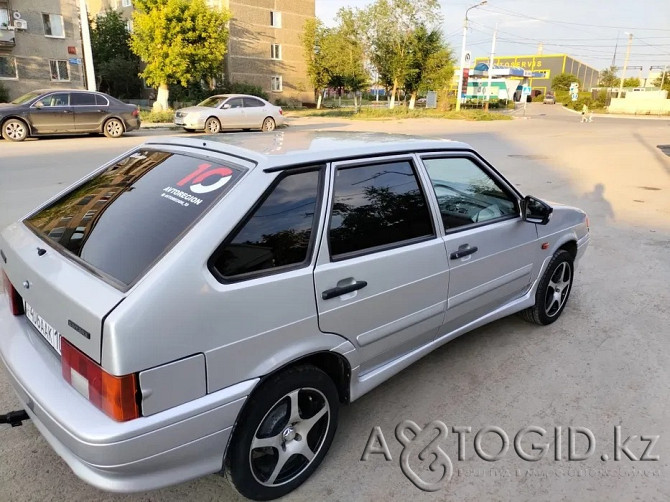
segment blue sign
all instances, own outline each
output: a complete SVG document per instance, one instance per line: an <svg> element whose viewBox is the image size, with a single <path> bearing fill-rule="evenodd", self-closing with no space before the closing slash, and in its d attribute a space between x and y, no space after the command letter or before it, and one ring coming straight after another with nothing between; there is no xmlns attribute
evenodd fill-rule
<svg viewBox="0 0 670 502"><path fill-rule="evenodd" d="M78 58L71 58L67 61L71 64L74 65L81 65L82 63L82 59Z"/></svg>

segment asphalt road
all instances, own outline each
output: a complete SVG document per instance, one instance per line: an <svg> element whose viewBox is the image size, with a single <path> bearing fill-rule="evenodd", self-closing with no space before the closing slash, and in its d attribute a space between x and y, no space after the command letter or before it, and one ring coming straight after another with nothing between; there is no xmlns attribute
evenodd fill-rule
<svg viewBox="0 0 670 502"><path fill-rule="evenodd" d="M292 120L284 135L303 128L394 132L451 138L471 143L525 193L581 207L590 214L592 244L579 266L571 299L559 322L540 329L513 316L476 330L440 348L342 411L339 429L328 456L313 477L285 500L305 501L320 500L670 500L670 352L668 343L670 310L670 159L657 145L670 144L670 120L638 120L595 117L593 123L579 124L579 116L557 106L534 104L526 109L526 118L501 122L472 122L429 120L362 122L308 118ZM215 475L154 492L122 496L103 493L79 481L29 423L15 430L0 425L0 500L25 501L59 500L162 501L238 499L225 480ZM0 226L4 226L100 164L159 132L141 132L116 140L95 137L40 140L16 144L0 141ZM436 420L448 425L449 435L440 442L452 465L452 475L438 483L443 471L430 472L428 462L419 460L417 442L405 449L409 467L424 481L436 482L437 492L424 492L414 486L401 470L403 446L396 437L395 428L403 420L412 420L422 428ZM379 426L393 460L376 453L361 459L373 427ZM547 434L527 433L520 447L536 458L547 443L547 451L539 461L524 460L515 450L514 437L525 427L541 427ZM0 411L14 409L18 403L0 370ZM508 450L496 461L485 461L474 451L478 430L483 452L494 456L503 446L501 431L509 438ZM590 430L595 440L593 452L586 460L575 460L589 449L584 429ZM470 433L463 432L463 459L459 458L459 436L452 427L470 427ZM555 440L559 426L561 451L556 453ZM571 426L575 448L569 461ZM621 436L617 449L614 429L619 425Z"/></svg>

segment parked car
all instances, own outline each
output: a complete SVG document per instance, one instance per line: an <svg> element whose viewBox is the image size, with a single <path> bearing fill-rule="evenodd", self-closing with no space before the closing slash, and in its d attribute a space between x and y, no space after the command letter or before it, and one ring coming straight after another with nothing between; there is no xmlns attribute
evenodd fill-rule
<svg viewBox="0 0 670 502"><path fill-rule="evenodd" d="M284 124L283 108L274 105L263 99L255 96L239 94L224 94L209 97L196 106L176 110L174 123L190 132L201 130L214 134L219 132L223 129L241 129L245 130L258 129L265 131L273 131L276 127Z"/></svg>
<svg viewBox="0 0 670 502"><path fill-rule="evenodd" d="M375 134L279 132L275 134L155 138L90 174L0 233L0 250L7 298L0 302L0 356L23 406L53 448L83 480L106 491L127 492L153 489L223 470L244 496L262 501L285 495L306 480L322 461L334 437L341 404L352 402L439 346L472 329L517 312L541 326L555 322L563 312L572 288L576 263L589 244L588 217L580 210L524 195L468 145L457 142Z"/></svg>
<svg viewBox="0 0 670 502"><path fill-rule="evenodd" d="M543 100L543 104L555 104L555 97L554 93L551 92L547 92Z"/></svg>
<svg viewBox="0 0 670 502"><path fill-rule="evenodd" d="M111 138L118 138L128 131L137 130L140 126L139 109L134 105L126 104L104 93L81 90L46 89L29 92L7 104L0 104L0 129L4 138L11 141L22 141L29 137L55 135L89 133L102 133Z"/></svg>

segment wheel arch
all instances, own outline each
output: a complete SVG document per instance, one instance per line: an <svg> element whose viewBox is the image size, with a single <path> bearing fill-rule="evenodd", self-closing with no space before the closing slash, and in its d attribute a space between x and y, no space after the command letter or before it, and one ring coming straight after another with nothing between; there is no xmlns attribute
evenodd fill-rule
<svg viewBox="0 0 670 502"><path fill-rule="evenodd" d="M576 260L577 254L577 243L576 239L571 239L561 244L556 251L557 252L563 250L567 251L571 255L573 262Z"/></svg>
<svg viewBox="0 0 670 502"><path fill-rule="evenodd" d="M29 136L33 136L33 129L31 124L26 118L19 115L9 115L0 119L0 130L8 120L15 119L19 120L28 126Z"/></svg>

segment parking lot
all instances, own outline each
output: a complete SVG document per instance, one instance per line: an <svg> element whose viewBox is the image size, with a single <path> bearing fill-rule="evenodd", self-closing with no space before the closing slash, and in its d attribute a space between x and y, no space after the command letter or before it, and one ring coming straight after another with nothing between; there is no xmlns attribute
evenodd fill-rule
<svg viewBox="0 0 670 502"><path fill-rule="evenodd" d="M356 122L324 118L289 119L289 126L275 133L289 135L296 130L314 129L394 132L455 139L470 143L524 193L586 209L590 218L592 243L579 266L570 302L559 321L541 329L514 316L492 323L443 346L341 411L339 429L330 452L314 476L285 500L670 500L670 351L667 343L670 303L670 158L657 146L670 144L670 120L595 117L593 123L580 124L578 115L551 105L533 104L514 121L472 122L420 119L385 122ZM0 425L0 500L22 501L53 500L167 501L172 500L237 500L225 479L215 475L157 491L131 495L107 494L82 483L53 451L29 421L21 428ZM16 143L0 141L0 228L12 223L41 202L100 165L154 135L183 133L169 130L138 131L115 140L98 137L40 139ZM0 370L0 413L14 410L19 404ZM408 419L432 435L420 434L405 445L395 428ZM440 440L435 472L428 469L433 457L419 459L420 450L435 451ZM410 481L412 471L436 490L425 493ZM443 475L444 453L449 457L450 476ZM440 436L436 421L444 423L449 434ZM373 448L366 446L376 426ZM382 435L389 454L382 453Z"/></svg>

